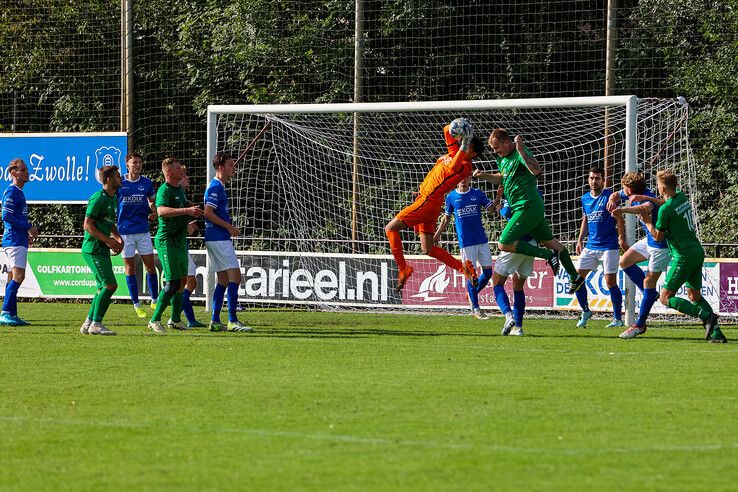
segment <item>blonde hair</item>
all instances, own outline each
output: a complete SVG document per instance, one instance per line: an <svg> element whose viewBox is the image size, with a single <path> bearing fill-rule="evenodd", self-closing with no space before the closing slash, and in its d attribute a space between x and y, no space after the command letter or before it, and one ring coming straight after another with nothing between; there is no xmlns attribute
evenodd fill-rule
<svg viewBox="0 0 738 492"><path fill-rule="evenodd" d="M678 179L676 175L672 171L664 169L657 173L657 180L659 181L670 190L676 190L678 183Z"/></svg>
<svg viewBox="0 0 738 492"><path fill-rule="evenodd" d="M643 174L638 172L628 172L623 175L621 180L621 184L630 188L633 193L638 194L642 194L646 189L646 183L645 178Z"/></svg>

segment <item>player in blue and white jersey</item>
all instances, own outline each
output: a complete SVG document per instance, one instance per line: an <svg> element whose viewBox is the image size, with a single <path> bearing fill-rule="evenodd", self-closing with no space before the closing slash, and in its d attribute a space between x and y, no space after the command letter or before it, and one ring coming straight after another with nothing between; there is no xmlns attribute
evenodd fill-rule
<svg viewBox="0 0 738 492"><path fill-rule="evenodd" d="M2 240L2 246L7 257L9 270L4 299L0 316L0 325L22 326L30 324L17 316L17 293L25 277L28 248L38 234L37 228L28 221L28 211L25 196L22 190L24 186L29 180L29 174L27 166L22 159L13 159L7 169L13 181L5 191L2 198L2 218L4 225L4 232Z"/></svg>
<svg viewBox="0 0 738 492"><path fill-rule="evenodd" d="M612 195L608 206L614 216L620 216L627 213L636 214L645 232L645 236L626 251L620 261L620 266L642 293L641 303L638 318L634 324L618 336L626 339L634 337L645 332L647 318L653 305L659 296L656 287L661 274L667 270L671 257L666 240L656 241L641 218L642 214L651 214L653 224L657 220L659 208L664 202L651 189L647 188L645 178L640 172L629 172L624 175L621 181L622 189L619 193ZM637 263L648 260L648 271L645 275ZM628 206L620 207L622 201L628 199Z"/></svg>
<svg viewBox="0 0 738 492"><path fill-rule="evenodd" d="M126 281L131 299L137 315L142 318L147 316L140 303L138 293L138 285L135 273L135 256L138 251L145 269L146 281L151 297L151 307L155 310L158 293L158 279L155 267L152 242L149 231L149 222L157 220L154 186L150 179L141 175L143 162L140 153L133 152L126 155L126 162L127 174L123 177L121 186L116 195L118 201L117 220L117 229L124 243L124 247L121 255L124 263Z"/></svg>
<svg viewBox="0 0 738 492"><path fill-rule="evenodd" d="M445 200L445 212L435 233L434 243L438 242L442 233L453 215L455 219L455 226L463 263L469 260L475 269L477 264L482 268L482 275L478 277L476 288L471 281L467 280L467 290L472 310L472 315L477 319L489 319L480 309L478 295L487 284L492 276L492 259L487 236L482 223L482 211L488 209L493 203L483 191L470 187L471 177L470 176L459 182L455 190L448 193Z"/></svg>
<svg viewBox="0 0 738 492"><path fill-rule="evenodd" d="M524 288L527 280L533 273L535 257L529 256L519 253L501 251L495 263L492 282L496 301L506 319L500 335L524 336L522 326L526 303ZM502 218L508 221L512 218L513 212L507 200L499 200L503 194L502 186L498 189L497 208ZM509 299L504 287L509 275L513 276L513 305L511 308ZM529 235L525 235L519 239L526 242L535 247L539 246L538 242Z"/></svg>
<svg viewBox="0 0 738 492"><path fill-rule="evenodd" d="M622 294L617 281L619 254L619 230L616 218L611 215L607 208L608 200L612 194L612 190L604 187L604 169L595 166L590 169L588 179L590 190L581 197L583 215L576 250L579 255L577 270L581 278L586 278L588 274L602 264L606 285L610 293L613 309L613 320L606 328L625 326L622 320ZM576 327L584 328L592 315L588 302L587 291L586 287L576 292L576 296L583 311ZM586 244L582 241L587 237Z"/></svg>
<svg viewBox="0 0 738 492"><path fill-rule="evenodd" d="M229 212L228 199L225 187L236 174L236 161L228 155L220 152L214 156L213 165L216 172L216 176L207 187L204 198L205 236L205 244L213 270L217 272L217 283L214 289L212 303L212 316L210 324L210 331L235 331L240 332L253 331L250 327L242 324L237 318L238 292L241 281L241 274L240 267L231 238L240 235L240 230L233 226ZM227 295L229 321L225 326L220 320L220 313L225 295Z"/></svg>

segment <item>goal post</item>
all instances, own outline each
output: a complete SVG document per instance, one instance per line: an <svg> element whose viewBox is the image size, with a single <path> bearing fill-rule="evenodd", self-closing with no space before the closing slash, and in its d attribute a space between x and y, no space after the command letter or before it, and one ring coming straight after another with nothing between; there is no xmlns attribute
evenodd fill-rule
<svg viewBox="0 0 738 492"><path fill-rule="evenodd" d="M326 273L325 260L315 260L315 255L346 255L345 268L371 277L368 266L379 256L389 257L382 226L411 201L413 193L438 156L445 153L442 127L457 116L469 117L484 140L496 126L521 135L544 167L540 183L548 218L556 236L573 250L581 219L580 197L587 191L586 173L593 164L603 165L606 156L612 159L615 189L619 189L619 177L627 171L643 170L654 187L655 169L645 169L646 165L667 167L687 171L690 161L686 135L685 105L675 100L639 99L635 96L598 96L534 99L272 105L209 105L207 116L207 158L208 182L213 178L212 159L219 150L238 157L267 121L272 127L245 158L229 188L233 219L243 234L235 240L237 250L261 255L259 261L271 252L281 259L272 261L270 268L245 265L244 271L263 271L270 279L247 281L245 302L256 304L295 304L285 284L304 284L312 294L296 304L336 310L344 306L418 307L423 299L397 301L358 299L362 286L336 288L335 296L328 286L344 282L338 272ZM501 221L492 214L484 220L493 248L501 228ZM632 322L635 302L633 285L626 285L626 321ZM494 157L488 152L474 163L480 169L495 170ZM359 156L354 156L355 114L361 114ZM634 217L626 220L628 238L631 244L640 233ZM403 236L407 254L418 252L412 230ZM278 254L297 255L300 271L313 272L300 278L291 262ZM364 254L355 254L357 223ZM456 242L451 230L443 238L452 251ZM476 180L473 185L492 195L493 188ZM210 271L205 282L209 298L214 275ZM382 284L393 284L397 272L392 270ZM355 195L358 178L362 180L358 201ZM573 305L553 305L549 308L573 309ZM331 291L323 300L315 293ZM253 292L266 292L263 298ZM357 169L354 158L361 159Z"/></svg>

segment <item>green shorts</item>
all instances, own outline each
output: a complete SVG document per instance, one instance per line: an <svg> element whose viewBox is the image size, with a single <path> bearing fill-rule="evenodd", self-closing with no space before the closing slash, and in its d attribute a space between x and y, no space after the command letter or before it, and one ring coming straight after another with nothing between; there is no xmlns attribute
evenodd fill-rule
<svg viewBox="0 0 738 492"><path fill-rule="evenodd" d="M515 211L500 235L498 242L501 244L509 245L513 244L524 236L529 235L539 242L548 241L553 239L553 235L549 223L545 218L544 211L541 207L534 206L529 208L525 208L521 210Z"/></svg>
<svg viewBox="0 0 738 492"><path fill-rule="evenodd" d="M98 289L103 288L107 285L118 285L113 271L111 257L108 255L98 255L82 252L83 258L94 273Z"/></svg>
<svg viewBox="0 0 738 492"><path fill-rule="evenodd" d="M189 263L188 244L186 240L161 240L157 237L155 240L155 245L163 270L163 278L169 281L183 278L187 276Z"/></svg>
<svg viewBox="0 0 738 492"><path fill-rule="evenodd" d="M689 289L700 290L702 286L702 268L704 261L704 254L696 254L688 257L678 256L672 257L663 287L665 289L676 293L682 285L686 285Z"/></svg>

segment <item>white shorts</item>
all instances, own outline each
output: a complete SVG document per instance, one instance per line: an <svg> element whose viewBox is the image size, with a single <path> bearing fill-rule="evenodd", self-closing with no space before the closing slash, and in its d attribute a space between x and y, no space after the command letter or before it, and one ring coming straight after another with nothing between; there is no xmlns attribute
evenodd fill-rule
<svg viewBox="0 0 738 492"><path fill-rule="evenodd" d="M4 252L8 259L8 268L15 268L26 269L27 264L27 260L28 248L24 246L11 246L3 248Z"/></svg>
<svg viewBox="0 0 738 492"><path fill-rule="evenodd" d="M630 248L649 261L648 270L651 272L665 272L667 269L671 259L670 253L668 248L655 248L648 245L648 241L645 236Z"/></svg>
<svg viewBox="0 0 738 492"><path fill-rule="evenodd" d="M121 254L122 258L133 258L137 251L140 256L152 254L154 250L150 236L148 232L144 233L130 234L122 234L121 237L123 240L124 246Z"/></svg>
<svg viewBox="0 0 738 492"><path fill-rule="evenodd" d="M195 276L196 274L196 265L191 255L188 254L188 276Z"/></svg>
<svg viewBox="0 0 738 492"><path fill-rule="evenodd" d="M521 278L527 278L531 276L533 272L535 257L525 255L517 253L505 252L501 252L498 256L494 268L494 272L502 276L508 277L516 272ZM528 242L535 247L539 245L534 239Z"/></svg>
<svg viewBox="0 0 738 492"><path fill-rule="evenodd" d="M577 270L596 270L600 264L602 264L604 273L607 274L613 274L618 272L619 264L619 249L605 250L595 250L587 248L584 248L581 253L578 261Z"/></svg>
<svg viewBox="0 0 738 492"><path fill-rule="evenodd" d="M462 261L469 260L475 267L478 263L481 267L491 267L493 263L489 245L488 243L481 244L465 247L461 249L461 255Z"/></svg>
<svg viewBox="0 0 738 492"><path fill-rule="evenodd" d="M205 241L206 250L207 250L212 271L218 272L233 269L240 269L240 267L235 252L232 241L228 240L221 241Z"/></svg>

